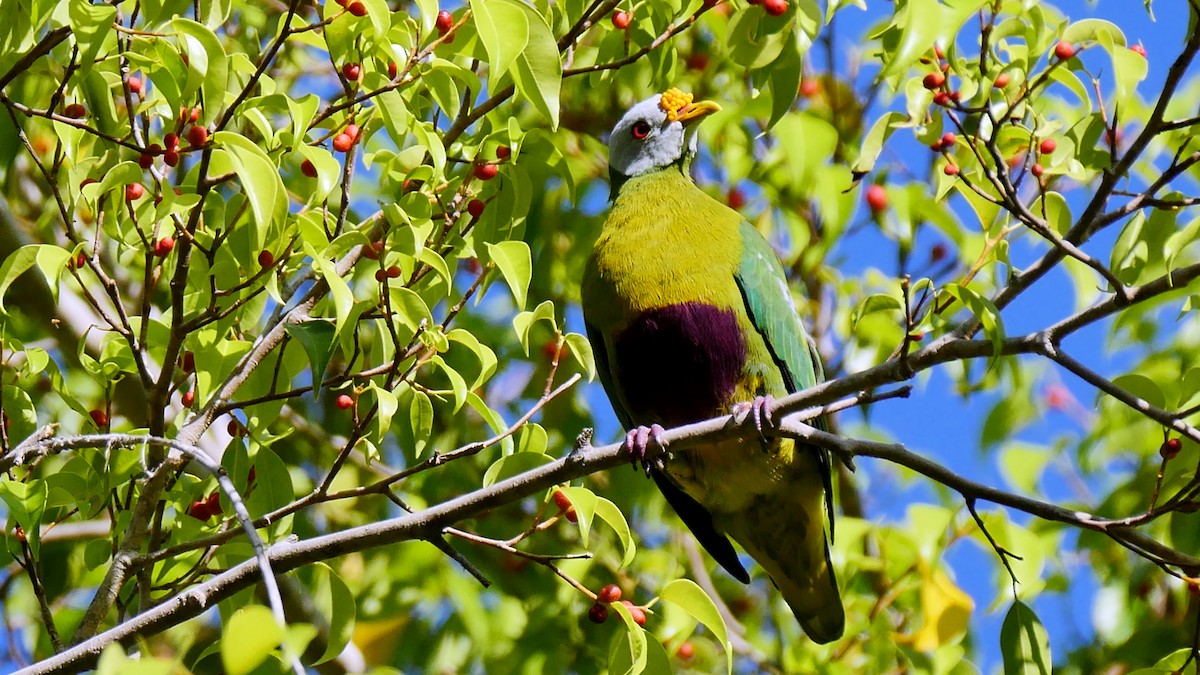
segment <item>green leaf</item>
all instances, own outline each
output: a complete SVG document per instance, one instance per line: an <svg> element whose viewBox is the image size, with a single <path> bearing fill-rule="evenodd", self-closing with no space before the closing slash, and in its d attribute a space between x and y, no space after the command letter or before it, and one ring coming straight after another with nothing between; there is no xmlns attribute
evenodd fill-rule
<svg viewBox="0 0 1200 675"><path fill-rule="evenodd" d="M251 244L253 249L260 249L265 238L266 229L274 223L281 223L287 215L287 194L277 166L263 150L244 136L233 132L221 131L213 134L213 141L230 163L233 171L237 174L258 226ZM214 157L219 153L214 150Z"/></svg>
<svg viewBox="0 0 1200 675"><path fill-rule="evenodd" d="M556 130L559 122L560 98L562 71L559 51L555 37L544 17L533 7L517 0L500 0L497 5L507 4L518 8L526 14L528 32L528 41L514 65L512 74L518 94L532 102L535 108L551 122L551 129Z"/></svg>
<svg viewBox="0 0 1200 675"><path fill-rule="evenodd" d="M229 675L246 675L261 665L282 642L283 632L269 609L259 605L251 605L237 610L230 618L223 631L221 643L221 657L225 672Z"/></svg>
<svg viewBox="0 0 1200 675"><path fill-rule="evenodd" d="M530 249L524 241L516 240L509 240L497 244L487 243L487 249L490 260L496 264L509 287L513 295L518 309L524 309L528 288L532 275L532 263Z"/></svg>
<svg viewBox="0 0 1200 675"><path fill-rule="evenodd" d="M632 532L624 515L614 503L604 498L598 498L596 505L595 513L611 527L617 535L623 547L623 555L620 566L626 566L632 561L636 553L636 546L632 536Z"/></svg>
<svg viewBox="0 0 1200 675"><path fill-rule="evenodd" d="M398 408L398 398L394 393L383 388L372 382L370 388L375 393L378 405L377 420L378 435L381 440L386 436L390 429L392 419Z"/></svg>
<svg viewBox="0 0 1200 675"><path fill-rule="evenodd" d="M221 42L208 26L183 18L176 18L171 23L172 27L181 33L188 57L189 79L192 71L203 77L201 88L203 96L202 123L214 121L225 106L225 96L229 89L228 78L229 74L228 59Z"/></svg>
<svg viewBox="0 0 1200 675"><path fill-rule="evenodd" d="M58 298L58 279L72 253L61 247L47 244L31 244L22 247L8 257L0 267L0 314L7 314L3 301L7 290L17 278L30 268L36 265L45 279L56 303Z"/></svg>
<svg viewBox="0 0 1200 675"><path fill-rule="evenodd" d="M1031 608L1020 601L1015 601L1004 619L1001 630L1000 642L1004 663L1004 675L1049 675L1052 671L1052 660L1047 632Z"/></svg>
<svg viewBox="0 0 1200 675"><path fill-rule="evenodd" d="M864 135L858 158L852 168L853 173L860 174L870 172L874 167L885 143L899 125L907 120L904 114L897 112L889 112L877 119L868 132Z"/></svg>
<svg viewBox="0 0 1200 675"><path fill-rule="evenodd" d="M530 27L525 12L517 4L503 0L470 0L470 5L474 18L474 24L488 57L494 79L499 80L508 70L526 47L529 40ZM557 62L557 51L554 58Z"/></svg>
<svg viewBox="0 0 1200 675"><path fill-rule="evenodd" d="M610 611L615 612L624 624L625 629L614 636L609 655L609 672L615 674L636 675L646 672L648 659L648 643L645 630L634 621L628 607L620 602L609 605Z"/></svg>
<svg viewBox="0 0 1200 675"><path fill-rule="evenodd" d="M113 25L117 15L117 8L104 3L94 5L86 0L71 0L69 7L69 18L72 34L79 49L79 54L75 61L82 74L86 75L93 67L101 49L110 37L115 45L115 33ZM8 11L23 11L14 6L9 6Z"/></svg>
<svg viewBox="0 0 1200 675"><path fill-rule="evenodd" d="M559 489L569 500L575 509L578 517L577 524L580 530L581 542L586 547L588 542L591 526L599 498L591 491L586 488L578 487L564 487Z"/></svg>
<svg viewBox="0 0 1200 675"><path fill-rule="evenodd" d="M576 333L569 333L564 336L564 340L572 355L588 375L589 382L594 380L596 373L596 369L593 350L590 342L586 336Z"/></svg>
<svg viewBox="0 0 1200 675"><path fill-rule="evenodd" d="M936 0L909 0L896 14L893 20L893 27L884 40L887 62L879 77L885 78L902 73L920 57L930 52L942 30L942 8Z"/></svg>
<svg viewBox="0 0 1200 675"><path fill-rule="evenodd" d="M712 599L694 582L688 579L677 579L666 584L660 592L659 599L665 602L669 602L679 607L706 627L725 651L727 659L727 672L732 673L733 653L728 634L728 629L722 616Z"/></svg>
<svg viewBox="0 0 1200 675"><path fill-rule="evenodd" d="M554 306L552 301L546 300L539 304L535 310L520 312L513 320L513 325L526 356L529 356L529 333L533 326L540 321L545 321L551 324L551 329L557 332L557 323L554 317Z"/></svg>
<svg viewBox="0 0 1200 675"><path fill-rule="evenodd" d="M331 321L324 319L312 319L299 323L290 323L286 325L286 333L301 344L308 358L312 373L314 399L318 399L326 369L336 345L337 328Z"/></svg>
<svg viewBox="0 0 1200 675"><path fill-rule="evenodd" d="M482 486L487 487L496 483L546 465L555 461L553 457L538 452L519 452L501 458L489 466L483 477Z"/></svg>
<svg viewBox="0 0 1200 675"><path fill-rule="evenodd" d="M874 294L865 298L854 310L851 315L852 329L857 326L859 321L865 316L873 313L885 311L899 311L903 307L901 301L893 296L888 294Z"/></svg>
<svg viewBox="0 0 1200 675"><path fill-rule="evenodd" d="M311 665L319 665L339 656L352 637L356 615L356 604L353 593L336 572L326 564L318 562L312 566L316 576L312 596L313 603L328 627L326 648L322 656Z"/></svg>
<svg viewBox="0 0 1200 675"><path fill-rule="evenodd" d="M980 321L985 334L992 341L994 349L994 355L999 356L1005 336L1004 328L998 310L992 302L969 287L951 283L943 287L946 292L962 301Z"/></svg>
<svg viewBox="0 0 1200 675"><path fill-rule="evenodd" d="M28 482L20 482L0 477L0 498L8 508L10 515L24 531L35 557L40 553L40 528L42 516L45 510L48 497L48 487L45 481L37 479L28 479Z"/></svg>
<svg viewBox="0 0 1200 675"><path fill-rule="evenodd" d="M423 453L432 433L433 419L433 408L429 396L422 391L415 391L409 407L409 418L415 443L413 453L415 457L420 457Z"/></svg>
<svg viewBox="0 0 1200 675"><path fill-rule="evenodd" d="M1155 381L1144 375L1136 373L1130 373L1113 379L1113 384L1151 405L1161 409L1166 407L1166 398L1161 388Z"/></svg>

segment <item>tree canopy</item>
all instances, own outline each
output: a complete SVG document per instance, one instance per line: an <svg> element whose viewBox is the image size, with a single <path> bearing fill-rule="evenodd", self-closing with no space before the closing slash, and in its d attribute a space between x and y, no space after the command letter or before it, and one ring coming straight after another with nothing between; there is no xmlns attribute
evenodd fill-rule
<svg viewBox="0 0 1200 675"><path fill-rule="evenodd" d="M1124 12L1168 11L1176 40L1144 44L1115 21L1067 15L1062 0L758 0L471 0L439 7L435 1L0 0L0 257L0 511L6 516L0 594L6 665L32 672L454 672L971 672L1003 663L1004 672L1196 671L1200 577L1200 377L1198 165L1200 6L1137 4ZM829 448L839 460L834 558L848 617L845 638L821 647L807 640L761 570L746 587L716 569L645 478L627 469L578 314L578 281L608 201L605 132L629 105L673 86L724 107L702 124L696 182L747 216L781 254L798 307L825 360L827 382L777 402L778 432ZM1077 639L1040 611L1047 598L1095 596L1089 634ZM933 454L948 409L972 407L979 424L969 447ZM666 432L673 453L702 437L753 432L722 418ZM874 496L891 485L931 487L885 506ZM877 423L891 415L933 421L920 428ZM965 548L982 553L983 567L953 563ZM830 412L833 434L806 423Z"/></svg>

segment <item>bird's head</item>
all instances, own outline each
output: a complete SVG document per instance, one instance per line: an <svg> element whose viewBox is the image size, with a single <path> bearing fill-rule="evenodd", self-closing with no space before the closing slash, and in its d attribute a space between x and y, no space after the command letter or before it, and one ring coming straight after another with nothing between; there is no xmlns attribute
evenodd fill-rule
<svg viewBox="0 0 1200 675"><path fill-rule="evenodd" d="M693 96L673 88L661 94L657 94L633 106L616 124L609 138L610 170L615 184L627 179L667 167L689 158L696 153L696 137L694 123L710 114L720 110L720 106L710 101L693 102Z"/></svg>

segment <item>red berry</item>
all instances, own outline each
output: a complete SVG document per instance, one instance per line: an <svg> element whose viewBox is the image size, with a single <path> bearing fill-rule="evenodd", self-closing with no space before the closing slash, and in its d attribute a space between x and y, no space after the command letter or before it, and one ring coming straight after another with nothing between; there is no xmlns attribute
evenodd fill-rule
<svg viewBox="0 0 1200 675"><path fill-rule="evenodd" d="M220 492L214 492L207 496L206 503L210 512L213 515L220 515L223 511L220 501Z"/></svg>
<svg viewBox="0 0 1200 675"><path fill-rule="evenodd" d="M938 92L933 96L933 101L936 105L943 106L947 106L950 102L950 95L945 92Z"/></svg>
<svg viewBox="0 0 1200 675"><path fill-rule="evenodd" d="M608 584L602 588L598 594L597 602L608 603L616 602L621 599L622 593L621 589L616 584Z"/></svg>
<svg viewBox="0 0 1200 675"><path fill-rule="evenodd" d="M389 62L387 69L388 77L393 80L397 78L398 72L398 65L394 62Z"/></svg>
<svg viewBox="0 0 1200 675"><path fill-rule="evenodd" d="M745 194L737 187L733 187L728 191L726 199L727 204L731 209L738 210L742 208L746 202Z"/></svg>
<svg viewBox="0 0 1200 675"><path fill-rule="evenodd" d="M127 184L125 188L125 196L127 202L131 202L140 198L144 195L145 191L144 186L139 183L133 183L131 184Z"/></svg>
<svg viewBox="0 0 1200 675"><path fill-rule="evenodd" d="M495 178L498 172L498 167L494 164L481 163L483 164L475 164L473 172L475 177L480 180L487 181Z"/></svg>
<svg viewBox="0 0 1200 675"><path fill-rule="evenodd" d="M71 103L64 107L63 114L66 117L74 119L80 119L86 116L86 108L80 103Z"/></svg>
<svg viewBox="0 0 1200 675"><path fill-rule="evenodd" d="M1064 41L1059 41L1054 48L1054 56L1060 60L1066 60L1072 58L1076 52L1075 48L1071 43Z"/></svg>
<svg viewBox="0 0 1200 675"><path fill-rule="evenodd" d="M615 27L620 30L624 30L628 28L631 19L629 14L622 10L617 10L612 15L611 19L614 26Z"/></svg>
<svg viewBox="0 0 1200 675"><path fill-rule="evenodd" d="M572 523L578 522L578 516L576 510L572 507L566 511L565 516L568 521Z"/></svg>
<svg viewBox="0 0 1200 675"><path fill-rule="evenodd" d="M257 259L260 266L264 268L268 268L274 265L275 261L274 257L271 251L264 249L258 254Z"/></svg>
<svg viewBox="0 0 1200 675"><path fill-rule="evenodd" d="M342 394L336 398L335 404L339 409L346 410L354 406L354 401L352 397L346 394Z"/></svg>
<svg viewBox="0 0 1200 675"><path fill-rule="evenodd" d="M1175 458L1181 450L1182 445L1180 440L1177 438L1171 438L1165 441L1164 441L1160 448L1160 454L1164 459L1169 460Z"/></svg>
<svg viewBox="0 0 1200 675"><path fill-rule="evenodd" d="M301 164L301 173L305 176L311 178L316 178L318 174L316 167L309 159L304 159Z"/></svg>
<svg viewBox="0 0 1200 675"><path fill-rule="evenodd" d="M99 427L108 427L110 420L108 415L104 410L98 409L92 409L89 414L94 423Z"/></svg>
<svg viewBox="0 0 1200 675"><path fill-rule="evenodd" d="M888 198L886 190L882 185L874 184L868 187L865 194L865 199L871 211L876 215L888 207Z"/></svg>
<svg viewBox="0 0 1200 675"><path fill-rule="evenodd" d="M940 140L934 142L929 145L929 148L934 152L942 152L943 148L942 144Z"/></svg>
<svg viewBox="0 0 1200 675"><path fill-rule="evenodd" d="M359 80L361 73L361 66L356 63L345 63L342 68L342 73L346 80L353 81Z"/></svg>
<svg viewBox="0 0 1200 675"><path fill-rule="evenodd" d="M939 242L932 247L930 253L930 258L931 262L936 263L941 261L947 257L948 253L947 245Z"/></svg>
<svg viewBox="0 0 1200 675"><path fill-rule="evenodd" d="M202 111L200 106L194 106L188 113L187 118L187 122L195 124L199 120Z"/></svg>
<svg viewBox="0 0 1200 675"><path fill-rule="evenodd" d="M1144 46L1140 43L1138 44L1129 46L1130 51L1138 54L1144 58L1147 57L1147 52Z"/></svg>
<svg viewBox="0 0 1200 675"><path fill-rule="evenodd" d="M387 268L385 273L387 278L399 278L402 274L401 270L398 266L394 265Z"/></svg>
<svg viewBox="0 0 1200 675"><path fill-rule="evenodd" d="M1035 164L1030 168L1031 174L1035 177L1040 178L1044 173L1044 167L1039 164Z"/></svg>
<svg viewBox="0 0 1200 675"><path fill-rule="evenodd" d="M173 167L177 165L180 157L178 153L175 149L167 149L163 155L163 160L166 165Z"/></svg>
<svg viewBox="0 0 1200 675"><path fill-rule="evenodd" d="M236 418L230 420L227 425L227 432L230 436L236 438L243 434L243 428L240 422Z"/></svg>
<svg viewBox="0 0 1200 675"><path fill-rule="evenodd" d="M450 31L454 23L452 14L447 10L440 10L437 15L435 22L435 27L440 35L444 35Z"/></svg>
<svg viewBox="0 0 1200 675"><path fill-rule="evenodd" d="M1187 583L1187 588L1188 592L1192 595L1200 595L1200 583L1195 580L1189 579Z"/></svg>
<svg viewBox="0 0 1200 675"><path fill-rule="evenodd" d="M609 615L609 610L607 606L596 602L588 611L588 619L594 623L599 624L605 623Z"/></svg>
<svg viewBox="0 0 1200 675"><path fill-rule="evenodd" d="M157 143L151 143L146 149L146 153L154 157L160 156L163 152L163 149L161 145Z"/></svg>
<svg viewBox="0 0 1200 675"><path fill-rule="evenodd" d="M799 89L799 94L805 98L812 98L819 94L821 90L821 85L819 80L815 78L804 78L801 83Z"/></svg>
<svg viewBox="0 0 1200 675"><path fill-rule="evenodd" d="M496 155L499 160L506 160L510 158L511 154L511 148L505 145L501 145L496 148Z"/></svg>
<svg viewBox="0 0 1200 675"><path fill-rule="evenodd" d="M951 101L958 102L961 97L961 93L958 89L953 91L949 92L948 96Z"/></svg>
<svg viewBox="0 0 1200 675"><path fill-rule="evenodd" d="M647 618L643 609L633 605L629 600L623 600L622 602L628 609L632 619L640 626L645 626Z"/></svg>
<svg viewBox="0 0 1200 675"><path fill-rule="evenodd" d="M195 396L194 391L187 391L182 395L181 402L183 406L190 408L194 404Z"/></svg>
<svg viewBox="0 0 1200 675"><path fill-rule="evenodd" d="M73 258L68 261L67 265L69 269L82 269L86 264L87 259L84 253L81 251Z"/></svg>
<svg viewBox="0 0 1200 675"><path fill-rule="evenodd" d="M1059 383L1054 383L1047 386L1045 392L1045 399L1047 406L1053 409L1062 409L1066 407L1071 399L1071 395L1068 389L1063 385Z"/></svg>
<svg viewBox="0 0 1200 675"><path fill-rule="evenodd" d="M933 50L936 58L940 60L944 58L944 53L942 49L936 42L933 46Z"/></svg>
<svg viewBox="0 0 1200 675"><path fill-rule="evenodd" d="M561 511L566 511L572 508L572 503L565 493L560 490L556 490L553 494L552 498L554 503L559 509Z"/></svg>
<svg viewBox="0 0 1200 675"><path fill-rule="evenodd" d="M485 210L486 203L478 199L472 199L468 204L467 211L472 217L479 218Z"/></svg>
<svg viewBox="0 0 1200 675"><path fill-rule="evenodd" d="M175 245L175 240L170 236L166 236L159 239L154 246L154 254L159 257L165 257L172 251Z"/></svg>
<svg viewBox="0 0 1200 675"><path fill-rule="evenodd" d="M689 660L694 656L695 650L694 645L690 642L684 641L686 642L681 643L676 653L681 660Z"/></svg>
<svg viewBox="0 0 1200 675"><path fill-rule="evenodd" d="M471 274L479 274L482 270L482 265L478 259L479 258L468 258L465 263L466 270Z"/></svg>
<svg viewBox="0 0 1200 675"><path fill-rule="evenodd" d="M135 94L140 94L142 91L142 82L140 78L135 76L130 76L128 79L128 86L130 91Z"/></svg>
<svg viewBox="0 0 1200 675"><path fill-rule="evenodd" d="M148 153L144 153L139 156L138 161L139 166L144 169L149 169L153 164L154 159L153 155Z"/></svg>
<svg viewBox="0 0 1200 675"><path fill-rule="evenodd" d="M368 11L364 3L358 0L356 0L346 5L346 10L351 14L357 17L362 17L367 15Z"/></svg>
<svg viewBox="0 0 1200 675"><path fill-rule="evenodd" d="M788 5L787 0L763 0L763 7L767 14L774 16L780 16L787 11Z"/></svg>
<svg viewBox="0 0 1200 675"><path fill-rule="evenodd" d="M357 140L359 136L360 132L360 128L357 124L351 123L345 127L344 132L346 135L350 136L352 140Z"/></svg>
<svg viewBox="0 0 1200 675"><path fill-rule="evenodd" d="M211 512L207 501L203 499L192 502L188 509L187 514L192 517L202 521L206 521L210 519L213 514Z"/></svg>
<svg viewBox="0 0 1200 675"><path fill-rule="evenodd" d="M552 338L543 343L541 349L541 353L548 362L554 362L559 356L559 343L557 338Z"/></svg>
<svg viewBox="0 0 1200 675"><path fill-rule="evenodd" d="M995 88L1002 89L1008 86L1010 82L1010 74L1002 72L996 76L993 85Z"/></svg>
<svg viewBox="0 0 1200 675"><path fill-rule="evenodd" d="M187 133L187 137L189 142L192 147L202 147L207 143L209 133L207 128L199 125L195 125L190 127Z"/></svg>
<svg viewBox="0 0 1200 675"><path fill-rule="evenodd" d="M924 76L922 82L924 87L928 90L933 90L941 88L945 84L946 78L944 74L940 72L933 72Z"/></svg>
<svg viewBox="0 0 1200 675"><path fill-rule="evenodd" d="M372 260L378 260L384 248L384 244L381 240L375 242L371 242L362 248L362 255Z"/></svg>
<svg viewBox="0 0 1200 675"><path fill-rule="evenodd" d="M687 68L692 70L701 71L705 70L709 64L709 56L702 52L695 52L688 56L686 63Z"/></svg>
<svg viewBox="0 0 1200 675"><path fill-rule="evenodd" d="M1039 145L1039 152L1042 154L1051 154L1057 149L1057 143L1053 138L1048 138L1041 141Z"/></svg>
<svg viewBox="0 0 1200 675"><path fill-rule="evenodd" d="M381 283L387 280L387 276L386 271L382 269L377 269L374 274L376 281Z"/></svg>
<svg viewBox="0 0 1200 675"><path fill-rule="evenodd" d="M167 151L174 150L179 147L179 138L177 134L173 133L167 133L164 137L164 146Z"/></svg>
<svg viewBox="0 0 1200 675"><path fill-rule="evenodd" d="M959 167L954 164L947 164L943 169L943 173L948 176L955 176L959 174Z"/></svg>
<svg viewBox="0 0 1200 675"><path fill-rule="evenodd" d="M348 152L354 143L354 138L345 133L339 133L334 139L332 145L334 149L339 152Z"/></svg>
<svg viewBox="0 0 1200 675"><path fill-rule="evenodd" d="M180 362L181 369L186 373L191 373L195 372L195 359L193 351L185 351L182 356Z"/></svg>
<svg viewBox="0 0 1200 675"><path fill-rule="evenodd" d="M955 145L957 139L956 135L952 132L946 132L942 137L940 142L942 146L949 147Z"/></svg>

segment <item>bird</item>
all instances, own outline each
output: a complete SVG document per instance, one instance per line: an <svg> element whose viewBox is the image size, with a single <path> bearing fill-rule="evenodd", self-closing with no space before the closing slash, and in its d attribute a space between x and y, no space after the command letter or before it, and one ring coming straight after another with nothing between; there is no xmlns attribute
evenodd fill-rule
<svg viewBox="0 0 1200 675"><path fill-rule="evenodd" d="M601 383L627 433L622 444L635 463L640 463L702 546L731 575L746 584L751 580L730 540L736 541L767 573L809 638L822 645L842 637L846 620L828 547L834 533L830 454L821 448L764 434L762 426L774 398L808 388L823 380L822 363L797 311L779 258L764 237L741 214L706 194L692 180L689 167L698 149L697 123L721 107L673 88L635 104L617 122L609 137L610 208L585 267L580 289L585 326ZM664 429L732 413L753 414L759 437L717 440L677 453L649 453Z"/></svg>

